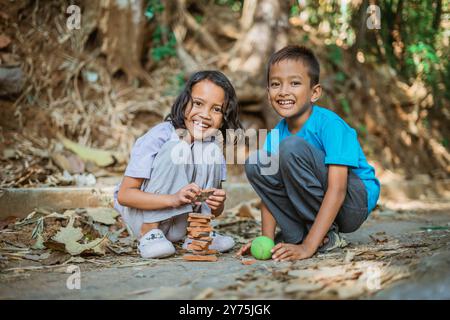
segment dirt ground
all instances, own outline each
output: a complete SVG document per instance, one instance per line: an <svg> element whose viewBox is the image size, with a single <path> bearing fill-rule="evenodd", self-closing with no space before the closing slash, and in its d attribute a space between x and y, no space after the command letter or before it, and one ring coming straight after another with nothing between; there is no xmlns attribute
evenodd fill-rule
<svg viewBox="0 0 450 320"><path fill-rule="evenodd" d="M0 299L350 299L450 299L450 205L448 201L421 202L421 206L416 204L417 209L400 210L397 202L395 211L386 206L373 212L370 217L357 232L345 235L349 245L345 248L327 254L317 255L307 260L291 262L258 261L251 265L245 265L234 255L238 248L258 230L259 221L250 219L216 224L217 231L235 236L237 245L234 251L219 255L219 262L184 262L179 251L175 257L158 260L143 260L136 255L116 256L109 255L87 259L72 259L61 265L46 266L44 270L30 260L19 260L16 266L0 270ZM78 265L80 272L80 289L68 289L73 282L68 267ZM246 235L239 238L236 234Z"/></svg>

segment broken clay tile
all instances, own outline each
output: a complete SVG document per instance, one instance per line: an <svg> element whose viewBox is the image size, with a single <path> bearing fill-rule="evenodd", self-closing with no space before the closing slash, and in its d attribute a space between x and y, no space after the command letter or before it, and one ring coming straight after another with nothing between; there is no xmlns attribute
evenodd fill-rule
<svg viewBox="0 0 450 320"><path fill-rule="evenodd" d="M188 233L188 238L190 235L190 238L207 237L209 236L209 232L199 232L191 231L189 232Z"/></svg>
<svg viewBox="0 0 450 320"><path fill-rule="evenodd" d="M212 240L212 238L208 236L199 237L195 237L191 235L187 234L189 235L187 236L189 239L198 240L211 242Z"/></svg>
<svg viewBox="0 0 450 320"><path fill-rule="evenodd" d="M211 226L207 226L209 227L187 227L188 232L189 231L198 232L211 232L213 230Z"/></svg>
<svg viewBox="0 0 450 320"><path fill-rule="evenodd" d="M191 244L190 243L187 247L188 250L192 250L201 251L205 249L206 248L197 245Z"/></svg>
<svg viewBox="0 0 450 320"><path fill-rule="evenodd" d="M198 227L209 226L209 223L207 222L190 222L189 226L192 227Z"/></svg>
<svg viewBox="0 0 450 320"><path fill-rule="evenodd" d="M198 213L189 213L189 215L188 215L190 218L205 219L209 220L213 218L213 215L209 215Z"/></svg>
<svg viewBox="0 0 450 320"><path fill-rule="evenodd" d="M193 245L197 247L200 247L202 249L207 249L211 243L202 241L194 240L192 242L192 246Z"/></svg>
<svg viewBox="0 0 450 320"><path fill-rule="evenodd" d="M255 259L242 259L241 262L243 265L251 265L257 262L257 260Z"/></svg>
<svg viewBox="0 0 450 320"><path fill-rule="evenodd" d="M204 219L189 218L186 220L190 223L195 223L193 222L200 223L205 225L209 225L210 224L210 220Z"/></svg>
<svg viewBox="0 0 450 320"><path fill-rule="evenodd" d="M202 202L206 201L209 197L211 195L214 193L214 189L205 189L203 190L202 190L200 195L196 197L195 201Z"/></svg>
<svg viewBox="0 0 450 320"><path fill-rule="evenodd" d="M194 250L193 249L192 254L197 255L213 255L218 254L218 251L216 250L208 249L206 250Z"/></svg>
<svg viewBox="0 0 450 320"><path fill-rule="evenodd" d="M202 261L215 262L218 260L217 256L213 255L184 255L183 258L184 260L191 261Z"/></svg>

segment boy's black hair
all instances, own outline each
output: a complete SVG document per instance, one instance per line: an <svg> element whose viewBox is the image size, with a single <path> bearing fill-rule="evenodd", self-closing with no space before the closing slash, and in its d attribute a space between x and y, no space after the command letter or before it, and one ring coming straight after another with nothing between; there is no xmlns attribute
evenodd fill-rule
<svg viewBox="0 0 450 320"><path fill-rule="evenodd" d="M225 75L219 71L213 70L205 70L194 73L189 79L185 85L183 91L179 94L171 108L171 112L165 119L165 121L170 121L176 130L181 128L186 129L185 122L185 113L186 107L191 100L192 103L192 87L199 82L204 80L208 80L220 87L224 90L225 98L223 107L225 111L223 117L223 122L222 127L218 130L220 130L224 139L226 139L226 129L243 129L239 120L239 105L235 90L231 83Z"/></svg>
<svg viewBox="0 0 450 320"><path fill-rule="evenodd" d="M270 56L268 64L266 73L267 79L267 84L269 85L270 70L273 65L281 61L286 60L291 60L302 61L306 65L308 70L308 74L310 78L310 88L319 83L320 70L320 66L318 61L312 50L309 49L303 46L293 45L289 45L285 47L274 53Z"/></svg>

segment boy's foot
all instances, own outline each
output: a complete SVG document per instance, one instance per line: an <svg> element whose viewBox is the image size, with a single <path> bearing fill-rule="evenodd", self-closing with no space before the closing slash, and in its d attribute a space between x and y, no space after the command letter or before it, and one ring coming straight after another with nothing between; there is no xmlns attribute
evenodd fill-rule
<svg viewBox="0 0 450 320"><path fill-rule="evenodd" d="M340 236L337 232L333 231L329 231L327 234L326 239L325 238L323 244L318 250L319 253L323 253L328 252L337 248L342 248L348 245L344 238Z"/></svg>
<svg viewBox="0 0 450 320"><path fill-rule="evenodd" d="M214 231L213 230L210 234L211 239L212 237L212 242L209 247L209 249L214 250L216 250L220 252L224 252L228 251L234 247L235 243L235 242L232 237L221 235ZM183 249L187 250L187 246L193 241L187 237L182 247Z"/></svg>
<svg viewBox="0 0 450 320"><path fill-rule="evenodd" d="M165 237L163 232L159 229L152 229L143 236L141 238L139 241L138 249L142 258L160 258L167 257L172 255L176 252L175 248L171 242Z"/></svg>

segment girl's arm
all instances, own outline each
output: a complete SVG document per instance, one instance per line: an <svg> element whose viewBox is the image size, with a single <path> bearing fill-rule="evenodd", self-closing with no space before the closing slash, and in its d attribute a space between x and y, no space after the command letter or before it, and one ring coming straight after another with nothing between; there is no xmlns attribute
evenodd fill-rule
<svg viewBox="0 0 450 320"><path fill-rule="evenodd" d="M194 184L188 185L175 194L169 195L148 193L140 190L142 184L144 180L143 178L136 178L125 176L122 182L119 190L117 199L119 203L124 206L145 210L157 210L178 207L185 204L192 203L192 199L195 199L196 194L200 193L200 189Z"/></svg>
<svg viewBox="0 0 450 320"><path fill-rule="evenodd" d="M217 209L213 209L212 208L211 213L216 217L222 214L222 213L224 209L224 203L222 203Z"/></svg>

